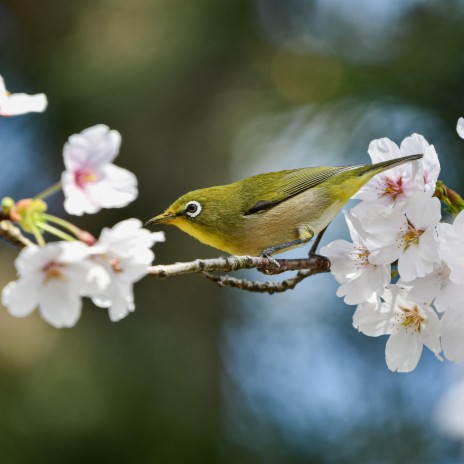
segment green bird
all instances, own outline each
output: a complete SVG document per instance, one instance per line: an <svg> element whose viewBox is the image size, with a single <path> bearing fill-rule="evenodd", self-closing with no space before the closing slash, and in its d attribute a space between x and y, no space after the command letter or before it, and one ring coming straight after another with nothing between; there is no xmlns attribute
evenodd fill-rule
<svg viewBox="0 0 464 464"><path fill-rule="evenodd" d="M364 185L376 175L390 168L422 158L423 154L416 154L369 165L310 167L255 175L227 185L217 186L200 189L189 192L179 198L167 208L165 212L149 220L146 225L155 224L172 224L205 244L234 255L269 256L278 252L282 252L308 242L317 234L316 246L328 225L349 199ZM311 251L315 251L314 245Z"/></svg>

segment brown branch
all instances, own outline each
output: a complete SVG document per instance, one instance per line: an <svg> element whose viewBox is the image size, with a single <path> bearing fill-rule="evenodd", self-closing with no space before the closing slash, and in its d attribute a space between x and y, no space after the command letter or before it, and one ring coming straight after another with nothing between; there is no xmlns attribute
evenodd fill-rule
<svg viewBox="0 0 464 464"><path fill-rule="evenodd" d="M25 247L33 244L29 239L22 235L21 230L17 227L9 220L0 220L0 236L9 242L21 249Z"/></svg>
<svg viewBox="0 0 464 464"><path fill-rule="evenodd" d="M326 271L309 269L300 271L294 277L280 281L252 281L245 279L240 279L233 277L216 275L208 272L203 273L204 276L218 285L222 287L228 286L248 291L273 294L274 293L280 293L289 290L294 289L298 283L311 276Z"/></svg>
<svg viewBox="0 0 464 464"><path fill-rule="evenodd" d="M314 255L303 259L281 259L275 260L264 257L238 256L223 257L212 259L199 259L189 262L152 266L149 270L149 275L158 278L162 278L194 273L202 274L222 287L227 286L255 292L264 292L269 293L282 292L294 288L299 282L312 275L330 271L330 261L322 256ZM289 271L299 271L295 277L279 281L266 281L262 282L212 274L211 271L231 272L241 269L252 269L254 268L266 274L278 274Z"/></svg>

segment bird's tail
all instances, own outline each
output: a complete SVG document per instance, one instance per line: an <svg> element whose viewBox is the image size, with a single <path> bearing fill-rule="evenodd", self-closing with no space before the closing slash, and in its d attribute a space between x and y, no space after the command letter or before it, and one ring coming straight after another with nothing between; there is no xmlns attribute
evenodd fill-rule
<svg viewBox="0 0 464 464"><path fill-rule="evenodd" d="M338 188L344 190L344 200L346 201L350 198L363 186L376 175L391 168L416 160L420 159L424 156L421 154L414 154L369 165L353 166L341 173L337 175L338 179Z"/></svg>
<svg viewBox="0 0 464 464"><path fill-rule="evenodd" d="M403 164L412 161L420 159L423 157L423 154L414 154L390 160L385 161L370 165L363 166L358 168L354 169L358 171L358 176L366 176L366 175L370 178L386 170Z"/></svg>

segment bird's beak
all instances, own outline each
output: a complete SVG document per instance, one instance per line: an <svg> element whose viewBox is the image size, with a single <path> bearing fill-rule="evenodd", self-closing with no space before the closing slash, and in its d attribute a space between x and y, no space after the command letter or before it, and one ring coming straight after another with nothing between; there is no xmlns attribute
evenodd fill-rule
<svg viewBox="0 0 464 464"><path fill-rule="evenodd" d="M171 222L175 220L176 219L176 215L168 211L165 211L165 212L159 215L154 217L145 223L144 226L147 226L155 224L166 224Z"/></svg>

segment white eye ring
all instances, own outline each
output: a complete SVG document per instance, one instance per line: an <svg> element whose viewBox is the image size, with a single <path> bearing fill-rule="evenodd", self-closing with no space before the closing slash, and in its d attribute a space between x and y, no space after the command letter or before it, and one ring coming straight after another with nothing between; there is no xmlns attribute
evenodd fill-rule
<svg viewBox="0 0 464 464"><path fill-rule="evenodd" d="M193 218L199 215L202 210L202 207L199 202L195 201L191 201L187 203L185 207L185 211L188 216Z"/></svg>

